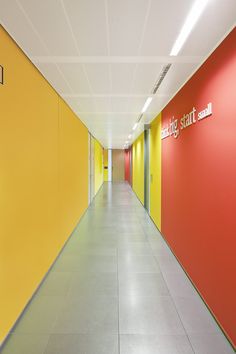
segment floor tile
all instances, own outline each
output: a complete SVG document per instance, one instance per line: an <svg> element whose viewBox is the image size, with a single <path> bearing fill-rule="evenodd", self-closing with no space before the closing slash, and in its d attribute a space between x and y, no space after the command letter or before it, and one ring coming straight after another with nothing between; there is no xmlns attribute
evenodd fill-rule
<svg viewBox="0 0 236 354"><path fill-rule="evenodd" d="M135 242L129 242L131 241L123 242L122 241L118 243L118 256L135 255L152 255L152 250L148 242L147 241L143 242L141 241L140 243L139 241Z"/></svg>
<svg viewBox="0 0 236 354"><path fill-rule="evenodd" d="M167 286L161 273L124 273L123 276L119 273L119 295L122 297L126 297L133 296L137 297L139 296L143 297L148 296L155 297L159 296L168 295L169 293Z"/></svg>
<svg viewBox="0 0 236 354"><path fill-rule="evenodd" d="M231 354L235 353L235 352L225 337L222 333L217 333L219 334L204 334L198 335L190 334L189 337L191 343L196 354Z"/></svg>
<svg viewBox="0 0 236 354"><path fill-rule="evenodd" d="M44 354L45 349L47 345L49 339L49 335L45 335L29 334L16 334L14 333L10 335L8 340L1 352L1 354Z"/></svg>
<svg viewBox="0 0 236 354"><path fill-rule="evenodd" d="M181 266L172 254L167 255L166 253L164 254L155 255L155 257L158 263L163 274L168 273L174 273L183 272L183 270Z"/></svg>
<svg viewBox="0 0 236 354"><path fill-rule="evenodd" d="M116 274L102 272L104 273L95 273L89 274L84 275L79 273L78 276L74 276L71 281L70 286L68 293L68 297L89 296L95 294L101 296L117 296L118 288L118 283Z"/></svg>
<svg viewBox="0 0 236 354"><path fill-rule="evenodd" d="M170 336L166 335L159 336L149 335L120 335L120 354L194 354L194 353L188 339L186 335L174 335Z"/></svg>
<svg viewBox="0 0 236 354"><path fill-rule="evenodd" d="M90 297L67 298L67 303L63 307L59 315L53 328L52 333L73 334L73 333L84 334L92 333L95 334L118 334L118 299L115 297L101 297L96 295L98 294L91 293Z"/></svg>
<svg viewBox="0 0 236 354"><path fill-rule="evenodd" d="M46 334L50 333L54 325L60 310L64 302L64 297L54 296L36 296L28 307L25 311L22 317L16 326L13 330L16 334L23 333Z"/></svg>
<svg viewBox="0 0 236 354"><path fill-rule="evenodd" d="M44 354L119 354L118 347L118 335L107 335L103 336L99 335L76 335L74 334L60 335L55 334L50 337L46 350Z"/></svg>
<svg viewBox="0 0 236 354"><path fill-rule="evenodd" d="M173 297L176 307L181 319L188 334L192 334L216 333L220 331L220 330L217 324L207 308L199 296L198 294L194 297Z"/></svg>
<svg viewBox="0 0 236 354"><path fill-rule="evenodd" d="M81 272L85 272L83 273L90 272L117 272L117 256L97 255L83 255L77 256L73 255L64 255L60 257L53 268L54 271Z"/></svg>
<svg viewBox="0 0 236 354"><path fill-rule="evenodd" d="M189 297L194 297L198 296L197 292L190 281L187 276L184 272L180 272L172 273L167 272L163 275L169 290L172 296Z"/></svg>
<svg viewBox="0 0 236 354"><path fill-rule="evenodd" d="M118 268L119 274L132 272L130 273L160 273L160 269L155 259L152 255L133 255L125 254L127 255L122 255L118 257Z"/></svg>
<svg viewBox="0 0 236 354"><path fill-rule="evenodd" d="M186 334L172 300L170 296L150 297L144 297L136 296L130 292L130 296L120 297L120 303L119 307L120 315L120 334L162 334L175 335Z"/></svg>
<svg viewBox="0 0 236 354"><path fill-rule="evenodd" d="M66 296L68 292L70 285L70 283L72 276L71 272L50 272L45 279L40 288L38 292L38 296Z"/></svg>

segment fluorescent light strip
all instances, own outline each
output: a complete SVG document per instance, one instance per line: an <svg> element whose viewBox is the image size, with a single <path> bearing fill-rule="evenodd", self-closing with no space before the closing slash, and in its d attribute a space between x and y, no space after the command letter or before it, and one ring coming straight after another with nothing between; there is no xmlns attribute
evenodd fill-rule
<svg viewBox="0 0 236 354"><path fill-rule="evenodd" d="M133 127L133 131L134 130L137 128L138 124L139 123L135 123Z"/></svg>
<svg viewBox="0 0 236 354"><path fill-rule="evenodd" d="M129 133L128 138L131 139L132 135L130 134Z"/></svg>
<svg viewBox="0 0 236 354"><path fill-rule="evenodd" d="M171 56L175 56L178 54L186 40L193 28L199 18L205 7L208 1L209 0L196 0L190 11L182 28L179 35L176 40L170 54Z"/></svg>
<svg viewBox="0 0 236 354"><path fill-rule="evenodd" d="M154 97L148 97L143 107L142 112L143 113L146 111L151 102L153 98Z"/></svg>

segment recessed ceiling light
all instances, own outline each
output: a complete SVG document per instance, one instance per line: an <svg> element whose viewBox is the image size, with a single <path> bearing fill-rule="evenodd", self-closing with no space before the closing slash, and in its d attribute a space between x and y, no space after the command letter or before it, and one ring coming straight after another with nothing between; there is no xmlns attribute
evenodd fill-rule
<svg viewBox="0 0 236 354"><path fill-rule="evenodd" d="M209 0L196 0L191 9L180 32L173 46L170 54L171 56L175 56L178 54L186 40L190 33L200 16L206 5L208 1Z"/></svg>
<svg viewBox="0 0 236 354"><path fill-rule="evenodd" d="M142 112L143 113L144 113L150 104L153 98L154 97L148 97L143 107Z"/></svg>
<svg viewBox="0 0 236 354"><path fill-rule="evenodd" d="M134 130L137 128L138 124L139 123L135 123L133 127L133 131Z"/></svg>

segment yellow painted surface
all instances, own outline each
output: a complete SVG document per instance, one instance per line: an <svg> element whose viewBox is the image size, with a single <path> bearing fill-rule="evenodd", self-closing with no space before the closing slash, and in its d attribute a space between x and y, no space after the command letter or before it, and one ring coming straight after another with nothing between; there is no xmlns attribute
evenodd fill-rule
<svg viewBox="0 0 236 354"><path fill-rule="evenodd" d="M134 191L141 202L143 205L144 203L144 133L142 133L136 140L133 144L132 147L132 166L133 170L132 179L133 177L132 186Z"/></svg>
<svg viewBox="0 0 236 354"><path fill-rule="evenodd" d="M2 342L15 322L34 292L88 205L88 134L87 130L11 39L0 26L0 42L1 64L4 68L5 84L0 86L0 313L0 343Z"/></svg>
<svg viewBox="0 0 236 354"><path fill-rule="evenodd" d="M78 222L78 216L83 214L88 205L88 133L87 129L66 104L63 100L59 100L59 149L59 178L60 208L60 219L63 235L69 235Z"/></svg>
<svg viewBox="0 0 236 354"><path fill-rule="evenodd" d="M153 121L151 124L150 135L150 193L150 215L160 231L161 231L161 114L159 114Z"/></svg>
<svg viewBox="0 0 236 354"><path fill-rule="evenodd" d="M104 149L104 181L108 181L108 153L108 149ZM107 168L105 168L106 166Z"/></svg>
<svg viewBox="0 0 236 354"><path fill-rule="evenodd" d="M94 146L94 167L95 185L95 194L97 193L103 183L103 149L100 143L95 139Z"/></svg>

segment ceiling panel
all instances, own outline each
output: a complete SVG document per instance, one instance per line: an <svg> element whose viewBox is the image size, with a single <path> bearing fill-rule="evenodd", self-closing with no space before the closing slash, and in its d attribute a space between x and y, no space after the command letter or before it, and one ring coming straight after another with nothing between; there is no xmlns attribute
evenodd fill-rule
<svg viewBox="0 0 236 354"><path fill-rule="evenodd" d="M98 63L100 64L86 64L85 67L86 71L88 75L89 81L91 85L92 91L95 94L106 94L110 92L111 90L111 84L109 70L109 65L107 64L102 64Z"/></svg>
<svg viewBox="0 0 236 354"><path fill-rule="evenodd" d="M67 83L64 79L63 76L60 71L55 64L39 63L38 62L37 66L40 71L43 75L49 82L57 91L59 94L63 94L65 92L70 92L71 90Z"/></svg>
<svg viewBox="0 0 236 354"><path fill-rule="evenodd" d="M142 97L138 97L128 96L129 97L123 96L125 97L112 97L111 100L112 112L117 112L125 114L129 114L131 113L135 115L137 120L139 114L140 114L147 97L147 96Z"/></svg>
<svg viewBox="0 0 236 354"><path fill-rule="evenodd" d="M80 55L108 55L107 46L106 18L105 5L104 1L84 0L63 0L64 2L65 8L70 20L72 27L78 46Z"/></svg>
<svg viewBox="0 0 236 354"><path fill-rule="evenodd" d="M62 64L58 64L58 66L68 82L69 82L72 89L74 93L79 94L87 94L91 93L90 87L82 64L73 63L69 64L68 63L64 63ZM63 92L66 93L68 92Z"/></svg>
<svg viewBox="0 0 236 354"><path fill-rule="evenodd" d="M153 56L162 55L169 55L172 47L184 21L194 1L195 0L182 0L174 1L152 0L152 2L147 24L143 42L140 54L145 56L148 55L155 55Z"/></svg>
<svg viewBox="0 0 236 354"><path fill-rule="evenodd" d="M133 122L135 122L137 117L136 114L130 113L104 113L95 113L92 112L88 113L84 113L83 116L85 118L89 121L96 123L98 122L101 123L107 124L120 123L125 124L129 126L132 126Z"/></svg>
<svg viewBox="0 0 236 354"><path fill-rule="evenodd" d="M133 90L132 92L136 94L142 93L144 94L151 93L151 92L164 64L160 63L145 63L143 64L139 64L137 67L136 73L133 85Z"/></svg>
<svg viewBox="0 0 236 354"><path fill-rule="evenodd" d="M60 1L56 0L41 1L37 0L19 0L20 3L32 22L34 27L46 45L51 55L77 55L76 48L62 7Z"/></svg>
<svg viewBox="0 0 236 354"><path fill-rule="evenodd" d="M111 99L108 95L108 97L98 97L94 98L95 105L96 107L96 111L99 112L111 112L112 110Z"/></svg>
<svg viewBox="0 0 236 354"><path fill-rule="evenodd" d="M11 35L17 42L19 46L23 49L26 54L35 56L42 55L48 55L48 52L44 45L40 40L36 33L32 29L24 14L18 6L15 0L10 1L8 0L1 0L0 22Z"/></svg>
<svg viewBox="0 0 236 354"><path fill-rule="evenodd" d="M111 70L112 88L112 92L115 94L126 94L131 93L134 77L135 72L136 64L132 63L131 64L127 63L122 63L118 64L110 64Z"/></svg>
<svg viewBox="0 0 236 354"><path fill-rule="evenodd" d="M130 97L128 101L128 104L127 111L136 112L137 117L138 119L138 115L141 114L142 109L146 100L148 96L147 94L146 96L138 97Z"/></svg>
<svg viewBox="0 0 236 354"><path fill-rule="evenodd" d="M66 97L65 99L69 105L73 107L77 112L96 112L96 105L95 100L91 97Z"/></svg>
<svg viewBox="0 0 236 354"><path fill-rule="evenodd" d="M107 0L108 4L109 23L110 35L110 51L111 55L137 55L138 53L144 25L145 15L147 13L149 1L147 0Z"/></svg>

